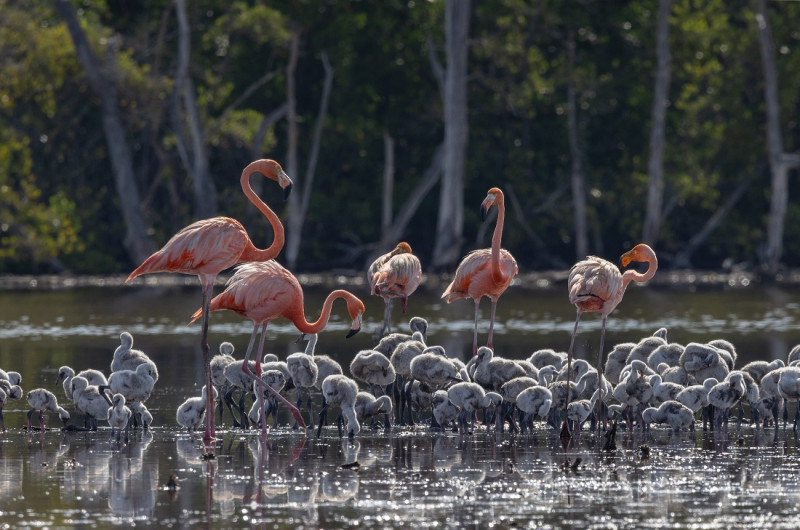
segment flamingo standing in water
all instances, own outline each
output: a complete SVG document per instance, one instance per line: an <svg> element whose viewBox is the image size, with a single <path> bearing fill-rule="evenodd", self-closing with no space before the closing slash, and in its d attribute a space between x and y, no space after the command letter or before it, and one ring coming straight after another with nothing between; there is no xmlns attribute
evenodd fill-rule
<svg viewBox="0 0 800 530"><path fill-rule="evenodd" d="M376 259L369 268L367 274L371 294L381 296L385 303L385 308L383 324L380 333L381 338L385 333L391 332L390 318L391 304L392 298L402 298L402 312L406 312L408 298L417 288L421 279L421 265L419 260L412 252L410 245L406 242L400 242L391 252L384 254Z"/></svg>
<svg viewBox="0 0 800 530"><path fill-rule="evenodd" d="M242 172L240 182L244 194L268 219L274 232L273 242L267 249L261 250L254 246L241 223L229 217L218 217L197 221L179 231L158 251L149 257L128 276L126 283L143 274L158 272L173 272L197 275L202 286L202 318L201 345L203 352L207 387L212 389L209 348L207 341L209 304L213 294L213 287L217 274L241 262L264 261L275 258L284 246L284 230L279 218L254 192L249 181L250 175L257 171L279 184L287 197L293 184L278 162L268 159L261 159L250 163ZM215 435L214 414L206 414L204 440L211 440ZM207 394L207 409L213 410L212 392Z"/></svg>
<svg viewBox="0 0 800 530"><path fill-rule="evenodd" d="M658 268L658 260L653 249L641 242L619 258L624 268L633 261L648 263L647 271L641 273L633 269L628 270L623 273L612 263L596 256L590 256L572 266L567 283L569 290L569 300L578 310L567 353L567 363L572 366L572 352L581 316L584 312L600 313L603 318L600 333L600 352L597 358L597 370L602 382L603 372L603 343L606 332L606 321L611 313L621 302L629 283L633 281L641 283L648 281L655 275ZM569 437L569 429L565 421L562 430L562 436ZM603 396L600 396L599 402L603 402Z"/></svg>
<svg viewBox="0 0 800 530"><path fill-rule="evenodd" d="M321 314L317 321L310 323L306 320L305 314L303 292L299 282L293 274L275 261L249 263L240 265L228 282L225 290L211 300L208 310L213 311L229 309L244 317L253 320L253 329L242 367L243 371L265 390L269 391L289 408L299 426L305 427L305 423L299 410L276 391L264 383L259 376L261 372L260 362L255 362L255 374L250 371L250 362L257 331L261 327L261 336L258 349L257 360L262 358L267 322L279 318L285 318L291 321L301 333L316 334L327 326L331 313L333 301L339 298L345 299L352 324L347 338L360 331L365 306L361 300L347 290L336 290L330 293L324 302ZM192 316L192 322L201 317L203 309L199 309ZM266 435L266 421L262 421L262 432Z"/></svg>
<svg viewBox="0 0 800 530"><path fill-rule="evenodd" d="M441 296L448 303L463 298L471 298L475 304L473 355L477 355L477 328L479 304L481 298L487 295L492 301L487 346L492 349L493 329L497 302L518 272L518 266L512 255L500 247L505 214L503 191L496 187L490 189L481 206L481 216L484 221L491 206L496 204L498 208L497 220L493 235L491 248L475 250L466 255L457 268L454 278Z"/></svg>

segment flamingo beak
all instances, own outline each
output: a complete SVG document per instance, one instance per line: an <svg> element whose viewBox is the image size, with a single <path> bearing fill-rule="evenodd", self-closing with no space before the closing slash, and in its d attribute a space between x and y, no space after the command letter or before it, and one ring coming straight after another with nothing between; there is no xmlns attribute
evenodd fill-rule
<svg viewBox="0 0 800 530"><path fill-rule="evenodd" d="M362 322L362 313L359 313L354 320L350 330L346 336L347 339L351 337L360 331Z"/></svg>
<svg viewBox="0 0 800 530"><path fill-rule="evenodd" d="M482 203L480 209L482 222L486 220L490 208L494 203L495 199L495 195L490 193L487 196Z"/></svg>
<svg viewBox="0 0 800 530"><path fill-rule="evenodd" d="M295 343L298 343L305 339L305 333L301 333L301 334L295 341Z"/></svg>
<svg viewBox="0 0 800 530"><path fill-rule="evenodd" d="M621 263L623 267L627 267L630 263L632 261L636 261L636 254L634 250L630 250L622 255L620 259Z"/></svg>
<svg viewBox="0 0 800 530"><path fill-rule="evenodd" d="M280 186L284 189L284 200L288 199L291 192L293 186L293 182L289 176L280 168L278 175L278 182Z"/></svg>

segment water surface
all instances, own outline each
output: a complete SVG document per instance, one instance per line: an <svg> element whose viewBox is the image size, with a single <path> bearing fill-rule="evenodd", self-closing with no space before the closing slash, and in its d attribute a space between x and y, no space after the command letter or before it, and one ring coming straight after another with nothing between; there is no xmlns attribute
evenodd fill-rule
<svg viewBox="0 0 800 530"><path fill-rule="evenodd" d="M121 524L226 527L393 527L415 525L420 527L485 528L491 524L502 526L603 528L761 526L796 528L800 523L796 508L800 494L797 441L791 430L732 428L728 437L700 433L673 433L657 428L648 434L620 432L617 451L602 452L602 441L587 433L565 452L551 430L540 424L533 435L498 435L480 430L473 436L429 432L424 428L391 431L365 429L355 440L340 440L332 427L319 438L282 426L271 431L265 445L255 433L222 429L210 461L198 436L177 430L173 416L180 401L198 392L202 374L198 325L188 326L188 317L199 306L199 288L138 286L41 291L0 291L0 368L21 372L24 389L47 386L63 401L63 391L53 385L60 365L107 370L122 331L132 332L136 345L157 361L161 376L148 405L155 418L150 433L134 432L128 444L110 441L107 426L96 433L68 432L24 433L26 401L9 401L4 410L8 431L0 437L0 528L102 526ZM800 339L800 312L796 288L742 289L681 292L657 288L632 288L609 320L606 351L617 342L635 341L666 326L670 340L682 343L727 338L738 348L740 366L749 360L783 358ZM543 346L565 351L576 313L562 289L540 290L512 288L499 301L494 343L498 354L520 359ZM404 329L409 316L420 315L430 320L429 343L444 345L451 354L465 359L471 354L473 304L464 300L444 305L436 292L421 290L410 299L408 315L393 312L393 326ZM345 340L350 323L343 305L334 305L332 322L320 336L317 352L335 356L345 368L356 351L372 346L372 332L382 319L382 301L358 291L367 305L364 332ZM234 343L237 357L243 355L253 325L224 311L211 316L210 342L214 350L224 339ZM303 347L292 325L279 320L268 327L266 347L282 357ZM599 317L585 314L580 326L576 354L594 363L599 342ZM326 288L307 289L308 320L317 319ZM485 343L489 303L483 300L478 340ZM642 459L641 445L651 447L650 459ZM171 476L177 477L178 490L166 488ZM357 461L357 469L341 467Z"/></svg>

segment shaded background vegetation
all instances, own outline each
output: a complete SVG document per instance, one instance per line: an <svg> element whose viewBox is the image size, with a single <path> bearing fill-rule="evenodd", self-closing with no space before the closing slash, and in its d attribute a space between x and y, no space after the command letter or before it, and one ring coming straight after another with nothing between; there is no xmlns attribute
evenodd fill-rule
<svg viewBox="0 0 800 530"><path fill-rule="evenodd" d="M444 2L416 0L296 0L259 3L202 0L185 4L191 34L188 73L215 195L214 213L241 219L257 246L266 246L272 238L268 223L247 203L237 183L242 168L254 158L269 157L285 163L288 130L284 113L292 36L299 36L295 83L298 136L296 182L303 185L321 105L327 56L334 77L319 139L319 153L296 267L297 271L362 268L380 242L385 134L394 140L395 171L392 202L395 216L431 164L443 134L443 105L430 53L441 56L444 43ZM489 186L506 190L508 210L503 245L515 255L522 271L568 267L576 258L567 122L567 84L575 83L575 115L585 177L589 252L613 258L640 240L646 211L648 148L655 63L656 0L626 1L486 0L472 4L468 46L468 142L464 183L464 251L487 244L491 232L479 222L478 207ZM63 17L51 2L0 0L0 273L127 273L138 263L123 243L126 231L98 98L77 56ZM771 191L766 144L763 75L752 1L673 0L670 13L671 76L665 127L663 223L654 243L664 268L677 264L674 258L740 186L745 190L691 257L690 265L704 268L757 267L765 244ZM201 214L187 157L181 153L189 112L177 92L180 40L175 1L125 2L71 1L94 53L114 87L139 194L138 205L155 248ZM782 131L787 152L800 149L800 2L768 2L767 7L776 53ZM430 264L439 205L437 184L426 194L403 234L425 266ZM800 204L797 187L790 184L781 264L800 267ZM259 193L285 219L289 212L275 186L264 185Z"/></svg>

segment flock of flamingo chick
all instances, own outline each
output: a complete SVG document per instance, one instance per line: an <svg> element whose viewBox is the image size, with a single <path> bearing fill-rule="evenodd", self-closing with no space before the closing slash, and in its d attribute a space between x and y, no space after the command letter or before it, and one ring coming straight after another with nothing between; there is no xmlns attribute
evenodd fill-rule
<svg viewBox="0 0 800 530"><path fill-rule="evenodd" d="M315 425L311 391L322 392L322 407L317 416L317 436L326 424L329 407L341 410L336 422L351 438L360 432L362 423L412 425L428 410L432 427L471 433L479 410L484 410L483 423L525 433L538 417L570 439L588 419L597 428L611 419L646 429L652 423L665 423L674 430L694 429L697 413L703 411L703 425L726 430L730 411L739 405L739 422L747 403L754 424L779 423L780 407L784 403L784 429L788 418L786 402L800 398L800 346L793 348L786 361L755 361L736 369L736 348L725 340L683 345L669 341L663 328L635 343L616 344L603 363L604 338L607 317L619 304L630 281L647 282L657 271L657 257L650 247L641 243L620 257L623 269L633 262L648 263L645 273L630 268L623 273L615 264L592 255L574 265L568 275L569 298L578 311L568 351L538 350L527 359L505 359L494 355L492 343L496 304L519 270L514 257L500 246L505 212L503 191L493 186L479 208L484 219L492 206L499 208L490 248L472 251L464 257L442 296L448 303L461 298L472 298L475 308L472 358L465 364L438 346L427 344L427 321L419 316L409 319L409 334L390 331L391 301L399 297L404 313L408 298L419 286L422 266L406 241L374 261L367 273L371 293L384 298L385 310L379 341L373 349L361 351L351 360L349 377L334 359L314 353L318 333L326 327L335 299L344 299L352 324L348 337L360 331L365 305L347 289L330 292L315 323L306 321L302 288L295 275L274 260L284 245L284 229L278 217L250 187L250 176L256 171L277 182L287 196L293 183L276 161L265 159L252 162L241 173L240 185L248 199L267 217L274 231L273 243L264 251L255 247L239 222L226 216L198 221L181 230L129 275L127 282L147 273L168 272L198 275L202 289L202 305L191 318L201 320L201 340L206 377L201 396L188 399L176 410L176 423L192 431L204 425L204 441L216 438L215 400L222 423L226 407L234 429L259 426L266 437L269 416L277 426L279 402L289 408L297 428ZM96 429L98 420L107 421L117 439L133 425L148 426L153 418L144 405L158 378L157 366L142 351L133 349L133 336L123 331L112 361L110 378L97 370L75 371L61 366L58 376L66 396L86 418L83 428ZM235 360L233 344L224 341L212 359L207 341L209 312L228 309L254 322L244 359ZM272 354L263 354L266 324L277 318L289 319L308 341L307 347L282 361ZM585 312L600 312L602 323L597 367L572 356L580 316ZM48 411L58 414L66 428L70 416L51 391L40 388L28 392L28 430L34 413ZM20 373L0 371L0 423L5 399L22 397ZM484 295L492 300L487 345L478 347L478 304ZM220 272L237 265L223 292L213 297L214 281ZM297 394L297 406L282 395L293 388ZM246 411L245 397L254 395L252 407ZM793 420L796 430L800 409Z"/></svg>

